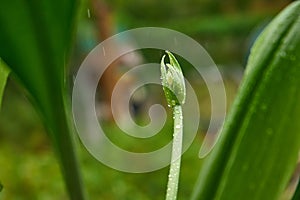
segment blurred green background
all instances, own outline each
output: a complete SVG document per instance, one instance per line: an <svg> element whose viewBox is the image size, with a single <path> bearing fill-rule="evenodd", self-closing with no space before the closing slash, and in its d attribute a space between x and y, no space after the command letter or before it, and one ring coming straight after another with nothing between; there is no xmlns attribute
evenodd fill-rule
<svg viewBox="0 0 300 200"><path fill-rule="evenodd" d="M251 44L267 22L286 5L291 1L279 0L274 1L266 0L243 1L239 0L222 1L218 0L188 0L184 1L174 0L168 0L164 1L152 0L137 1L131 0L126 1L122 0L102 1L92 0L83 2L79 18L77 35L71 62L70 79L70 85L78 67L85 57L99 42L120 31L138 27L151 26L170 28L184 33L193 38L203 45L218 66L224 78L229 108L233 100L243 73L244 68ZM4 187L0 195L0 200L67 199L67 196L61 174L49 140L40 120L34 109L27 99L24 90L9 78L3 101L3 106L0 113L0 182ZM130 174L116 171L103 165L93 158L77 140L81 169L90 199L131 199L164 199L168 172L168 167L154 172L142 174ZM207 90L200 76L195 76L191 66L182 59L178 59L186 76L196 88L202 118L199 127L199 133L193 144L183 156L178 199L188 199L195 183L201 164L198 153L210 116L210 102ZM115 125L108 111L106 115L102 116L101 122L112 141L125 148L138 152L156 149L163 145L171 139L171 123L170 119L160 134L147 142L125 136ZM138 107L133 109L132 114L137 122L141 124L147 123L147 108L152 102L164 103L161 87L147 86L148 96L144 95ZM161 52L153 50L143 50L137 53L144 63L160 61ZM99 82L99 102L105 102L113 84L104 79ZM113 66L106 73L117 78L129 68L130 62L124 62ZM154 92L156 98L148 98L150 92Z"/></svg>

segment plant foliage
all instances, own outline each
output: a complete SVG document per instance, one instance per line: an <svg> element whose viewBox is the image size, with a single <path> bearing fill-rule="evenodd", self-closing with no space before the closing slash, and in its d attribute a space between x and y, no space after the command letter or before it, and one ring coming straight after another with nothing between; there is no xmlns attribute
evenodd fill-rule
<svg viewBox="0 0 300 200"><path fill-rule="evenodd" d="M65 66L68 61L69 49L72 41L72 37L78 4L78 0L65 0L43 1L35 0L31 1L19 0L1 0L0 25L0 57L7 63L11 70L13 77L21 83L29 93L29 97L39 112L47 129L57 154L69 193L72 199L84 199L81 183L81 179L77 166L77 161L74 150L72 127L70 117L67 92L65 86Z"/></svg>
<svg viewBox="0 0 300 200"><path fill-rule="evenodd" d="M221 137L211 154L205 161L192 199L210 199L221 200L242 199L246 200L265 199L278 199L285 189L294 170L297 162L300 148L300 125L298 121L300 117L300 108L299 104L300 94L300 33L300 2L296 1L286 8L271 22L257 40L252 49L245 76L235 102L222 131Z"/></svg>

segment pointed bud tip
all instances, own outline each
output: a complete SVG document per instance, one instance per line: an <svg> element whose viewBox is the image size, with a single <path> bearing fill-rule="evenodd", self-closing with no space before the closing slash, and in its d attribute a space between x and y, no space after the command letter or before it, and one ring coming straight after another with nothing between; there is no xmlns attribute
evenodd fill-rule
<svg viewBox="0 0 300 200"><path fill-rule="evenodd" d="M185 100L186 92L184 78L181 68L178 62L175 57L171 52L167 51L165 51L169 57L170 63L165 63L164 61L165 55L162 56L161 65L161 75L163 88L167 101L168 104L173 107L177 105L181 105L184 104Z"/></svg>

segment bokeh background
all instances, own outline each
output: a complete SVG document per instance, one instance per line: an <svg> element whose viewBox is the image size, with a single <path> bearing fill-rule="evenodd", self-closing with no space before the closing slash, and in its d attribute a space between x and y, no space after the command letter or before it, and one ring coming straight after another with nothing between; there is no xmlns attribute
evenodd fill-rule
<svg viewBox="0 0 300 200"><path fill-rule="evenodd" d="M110 36L119 32L133 28L150 26L170 28L181 32L197 40L208 52L214 60L222 74L227 94L228 110L234 98L244 70L251 45L267 23L283 8L291 1L283 0L230 0L226 1L214 0L167 0L163 1L153 0L138 1L134 0L84 0L82 4L78 19L77 31L69 71L70 89L77 69L85 57L97 44ZM47 135L38 116L33 107L26 98L26 93L14 80L9 79L5 93L2 108L0 112L0 181L4 187L0 195L0 199L7 200L13 199L22 200L28 199L32 200L68 199L57 161ZM168 167L154 172L142 174L130 174L116 171L103 165L93 158L77 139L81 168L84 178L84 182L90 199L122 200L155 199L164 199L168 172ZM124 56L112 64L100 80L97 98L97 108L99 116L99 121L104 127L109 138L120 147L134 152L145 152L157 149L172 139L172 117L169 109L169 119L161 132L151 139L133 139L123 133L115 124L110 112L110 95L116 82L121 75L137 64L152 62L159 62L162 54L160 50L146 49ZM178 59L182 66L185 75L193 85L198 97L201 114L201 120L197 137L192 145L183 156L180 179L178 199L188 199L195 183L202 161L198 157L198 152L210 119L210 98L203 80L184 59L179 57ZM144 125L148 123L147 109L154 103L160 103L165 104L163 92L160 86L149 85L138 90L132 98L130 108L132 116L138 124ZM136 77L130 77L124 88L134 83Z"/></svg>

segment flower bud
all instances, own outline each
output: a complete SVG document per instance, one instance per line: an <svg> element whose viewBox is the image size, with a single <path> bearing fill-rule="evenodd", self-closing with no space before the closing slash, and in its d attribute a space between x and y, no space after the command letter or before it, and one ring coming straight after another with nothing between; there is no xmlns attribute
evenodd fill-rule
<svg viewBox="0 0 300 200"><path fill-rule="evenodd" d="M180 66L173 54L168 51L166 51L167 55L169 56L170 64L168 62L166 65L164 61L165 55L162 57L161 64L161 76L163 88L167 100L168 106L173 107L177 105L181 105L185 103L186 90L185 86L184 77Z"/></svg>

